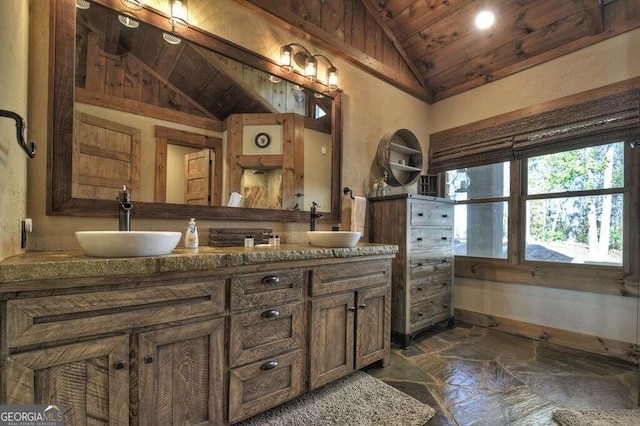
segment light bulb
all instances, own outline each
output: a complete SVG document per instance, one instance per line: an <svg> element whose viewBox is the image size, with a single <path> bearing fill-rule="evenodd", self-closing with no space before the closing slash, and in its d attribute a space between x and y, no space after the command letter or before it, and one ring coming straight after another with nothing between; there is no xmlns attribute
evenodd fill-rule
<svg viewBox="0 0 640 426"><path fill-rule="evenodd" d="M286 45L281 47L280 60L280 66L284 71L289 72L293 71L292 60L292 46Z"/></svg>
<svg viewBox="0 0 640 426"><path fill-rule="evenodd" d="M486 29L490 27L494 24L495 20L495 16L493 12L485 10L481 12L476 16L475 23L478 29Z"/></svg>

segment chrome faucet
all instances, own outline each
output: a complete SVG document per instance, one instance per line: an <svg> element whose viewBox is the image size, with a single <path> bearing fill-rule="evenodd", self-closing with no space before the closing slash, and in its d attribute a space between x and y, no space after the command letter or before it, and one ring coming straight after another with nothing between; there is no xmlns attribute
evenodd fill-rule
<svg viewBox="0 0 640 426"><path fill-rule="evenodd" d="M126 185L123 185L123 189L119 191L117 199L119 204L119 231L131 231L131 210L133 206L131 200L130 192L127 190Z"/></svg>
<svg viewBox="0 0 640 426"><path fill-rule="evenodd" d="M310 231L315 231L316 229L316 225L317 219L319 219L323 217L323 215L317 213L318 204L314 201L312 201L312 205L310 211Z"/></svg>

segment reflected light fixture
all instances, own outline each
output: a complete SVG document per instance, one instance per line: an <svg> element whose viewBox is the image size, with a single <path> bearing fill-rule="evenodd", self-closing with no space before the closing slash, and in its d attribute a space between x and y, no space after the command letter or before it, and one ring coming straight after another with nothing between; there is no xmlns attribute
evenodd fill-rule
<svg viewBox="0 0 640 426"><path fill-rule="evenodd" d="M317 80L317 60L314 56L310 56L305 59L305 70L304 72L305 76L308 80L313 82Z"/></svg>
<svg viewBox="0 0 640 426"><path fill-rule="evenodd" d="M294 71L294 64L297 64L302 70L302 75L312 82L318 81L317 77L318 67L318 59L320 58L327 62L325 85L331 90L338 90L338 73L337 69L326 56L319 54L313 55L303 46L297 43L291 43L281 47L280 52L280 66L283 71L288 72Z"/></svg>
<svg viewBox="0 0 640 426"><path fill-rule="evenodd" d="M181 43L181 39L175 35L164 32L163 35L164 40L170 44L175 45L177 45Z"/></svg>
<svg viewBox="0 0 640 426"><path fill-rule="evenodd" d="M188 27L188 11L187 0L171 0L171 17L169 20L171 25L181 27Z"/></svg>
<svg viewBox="0 0 640 426"><path fill-rule="evenodd" d="M118 18L121 24L129 28L136 28L139 26L139 22L127 16L123 15L119 15Z"/></svg>
<svg viewBox="0 0 640 426"><path fill-rule="evenodd" d="M487 29L493 25L495 21L495 16L493 12L487 10L483 10L477 15L475 19L475 24L477 28L482 30Z"/></svg>
<svg viewBox="0 0 640 426"><path fill-rule="evenodd" d="M275 84L280 83L282 79L274 75L270 75L268 79L271 82Z"/></svg>
<svg viewBox="0 0 640 426"><path fill-rule="evenodd" d="M86 0L76 0L76 6L78 9L82 9L85 10L90 8L90 3Z"/></svg>
<svg viewBox="0 0 640 426"><path fill-rule="evenodd" d="M136 11L142 10L144 6L144 1L142 0L120 0L123 5L128 9Z"/></svg>

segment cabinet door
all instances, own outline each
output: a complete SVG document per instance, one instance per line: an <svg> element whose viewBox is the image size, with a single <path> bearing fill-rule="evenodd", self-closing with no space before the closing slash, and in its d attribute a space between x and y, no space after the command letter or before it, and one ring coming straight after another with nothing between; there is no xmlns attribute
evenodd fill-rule
<svg viewBox="0 0 640 426"><path fill-rule="evenodd" d="M359 369L383 358L390 354L390 324L391 290L390 286L386 286L357 291L357 305L358 309L356 323L357 323L356 338L356 369Z"/></svg>
<svg viewBox="0 0 640 426"><path fill-rule="evenodd" d="M140 334L138 359L140 403L139 412L139 425L152 425L169 424L180 425L204 423L223 424L224 378L224 327L225 321L223 318L159 330Z"/></svg>
<svg viewBox="0 0 640 426"><path fill-rule="evenodd" d="M311 301L310 359L310 388L314 389L349 373L354 370L354 334L355 296L352 292L322 298Z"/></svg>
<svg viewBox="0 0 640 426"><path fill-rule="evenodd" d="M68 426L78 425L83 426L91 424L129 425L129 370L128 366L129 340L127 335L124 335L20 353L8 356L6 364L7 396L7 404L23 405L28 404L49 404L64 406L65 419L64 424Z"/></svg>

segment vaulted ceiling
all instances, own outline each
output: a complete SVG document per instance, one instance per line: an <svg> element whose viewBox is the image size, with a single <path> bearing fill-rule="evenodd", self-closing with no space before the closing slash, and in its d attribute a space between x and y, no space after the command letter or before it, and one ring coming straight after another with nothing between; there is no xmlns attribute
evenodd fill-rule
<svg viewBox="0 0 640 426"><path fill-rule="evenodd" d="M640 0L279 0L234 0L281 25L300 37L307 39L349 62L417 97L432 103L569 53L640 26ZM490 29L480 30L475 27L474 20L477 13L486 9L494 11L496 23Z"/></svg>

